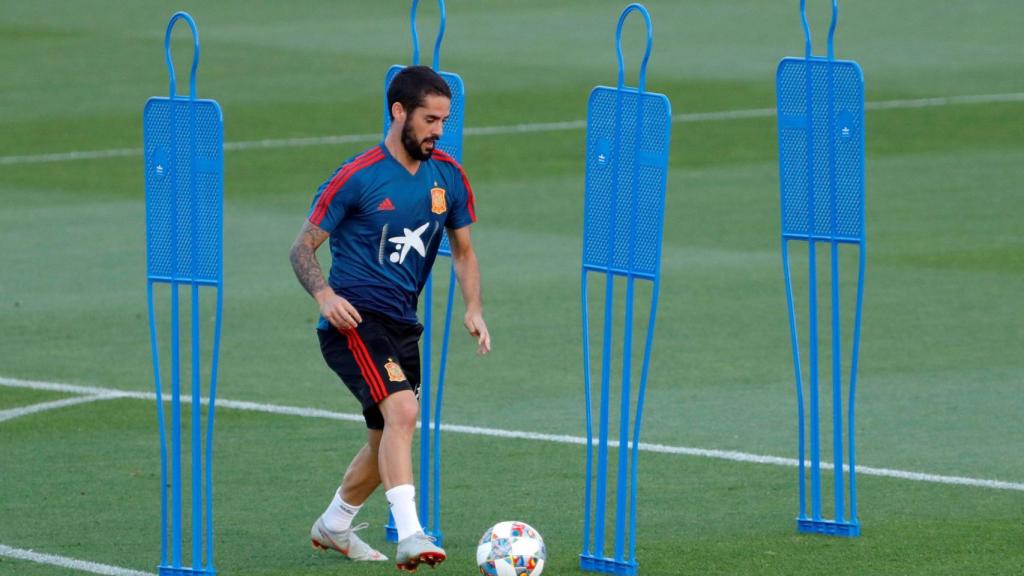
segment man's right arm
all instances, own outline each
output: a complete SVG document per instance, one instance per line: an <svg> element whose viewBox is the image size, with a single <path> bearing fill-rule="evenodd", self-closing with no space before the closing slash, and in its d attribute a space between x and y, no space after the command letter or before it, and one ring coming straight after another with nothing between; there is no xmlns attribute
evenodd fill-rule
<svg viewBox="0 0 1024 576"><path fill-rule="evenodd" d="M316 256L316 251L330 235L326 232L306 220L303 225L291 248L289 257L295 274L300 283L317 302L321 313L333 326L342 330L355 328L361 320L359 313L348 301L337 295L325 281L323 273Z"/></svg>
<svg viewBox="0 0 1024 576"><path fill-rule="evenodd" d="M308 293L316 299L318 294L329 287L326 282L321 268L315 254L320 245L328 238L329 234L306 220L291 248L290 255L290 261L297 278Z"/></svg>

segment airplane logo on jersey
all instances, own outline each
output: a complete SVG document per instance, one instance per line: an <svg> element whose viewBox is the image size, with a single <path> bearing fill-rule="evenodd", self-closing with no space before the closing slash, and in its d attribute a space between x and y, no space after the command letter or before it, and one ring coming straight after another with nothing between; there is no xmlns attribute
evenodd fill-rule
<svg viewBox="0 0 1024 576"><path fill-rule="evenodd" d="M421 257L425 257L426 253L426 249L423 242L422 235L430 225L429 221L413 231L408 228L403 228L403 235L388 238L388 241L395 244L394 249L389 258L392 263L403 264L411 248L414 249Z"/></svg>

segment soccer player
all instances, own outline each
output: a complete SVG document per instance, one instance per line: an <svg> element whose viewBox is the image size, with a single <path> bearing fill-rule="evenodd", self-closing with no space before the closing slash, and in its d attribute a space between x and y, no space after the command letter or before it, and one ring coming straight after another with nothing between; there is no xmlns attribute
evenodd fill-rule
<svg viewBox="0 0 1024 576"><path fill-rule="evenodd" d="M450 112L451 92L442 78L427 66L409 66L394 77L387 94L392 123L383 142L343 163L317 191L309 215L291 249L290 259L298 280L319 305L321 315L317 330L323 357L361 404L369 439L349 465L330 505L314 524L310 532L314 548L335 549L353 560L388 560L354 534L367 524L353 525L353 517L379 484L383 484L398 532L397 568L412 571L421 563L435 565L445 560L445 551L423 532L416 510L412 468L412 444L419 408L420 361L418 344L423 328L416 316L418 296L430 272L443 234L447 228L456 273L466 307L464 326L477 341L479 355L490 351L490 336L482 314L479 267L470 237L470 224L475 221L474 196L464 171L452 157L435 148ZM314 253L329 237L332 260L329 281L325 280Z"/></svg>

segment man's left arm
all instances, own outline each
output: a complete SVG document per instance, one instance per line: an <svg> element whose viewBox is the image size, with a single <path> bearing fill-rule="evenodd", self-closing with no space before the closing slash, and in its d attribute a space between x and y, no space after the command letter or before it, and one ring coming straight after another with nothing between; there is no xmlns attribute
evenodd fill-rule
<svg viewBox="0 0 1024 576"><path fill-rule="evenodd" d="M466 308L464 319L464 325L471 335L477 339L478 345L477 353L481 355L488 353L491 348L490 334L483 318L480 273L477 258L471 242L470 226L464 226L457 229L448 228L448 236L452 254L452 261L465 304Z"/></svg>

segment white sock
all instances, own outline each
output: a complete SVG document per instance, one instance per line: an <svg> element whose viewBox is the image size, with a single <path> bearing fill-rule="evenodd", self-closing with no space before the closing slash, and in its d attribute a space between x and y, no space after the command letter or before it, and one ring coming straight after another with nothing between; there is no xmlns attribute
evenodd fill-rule
<svg viewBox="0 0 1024 576"><path fill-rule="evenodd" d="M343 501L340 495L340 491L337 490L332 501L325 511L322 516L324 523L329 530L334 531L340 531L349 529L355 516L362 506L354 506Z"/></svg>
<svg viewBox="0 0 1024 576"><path fill-rule="evenodd" d="M423 530L418 517L415 500L415 488L411 483L394 487L386 492L386 497L390 504L392 514L394 518L399 541Z"/></svg>

